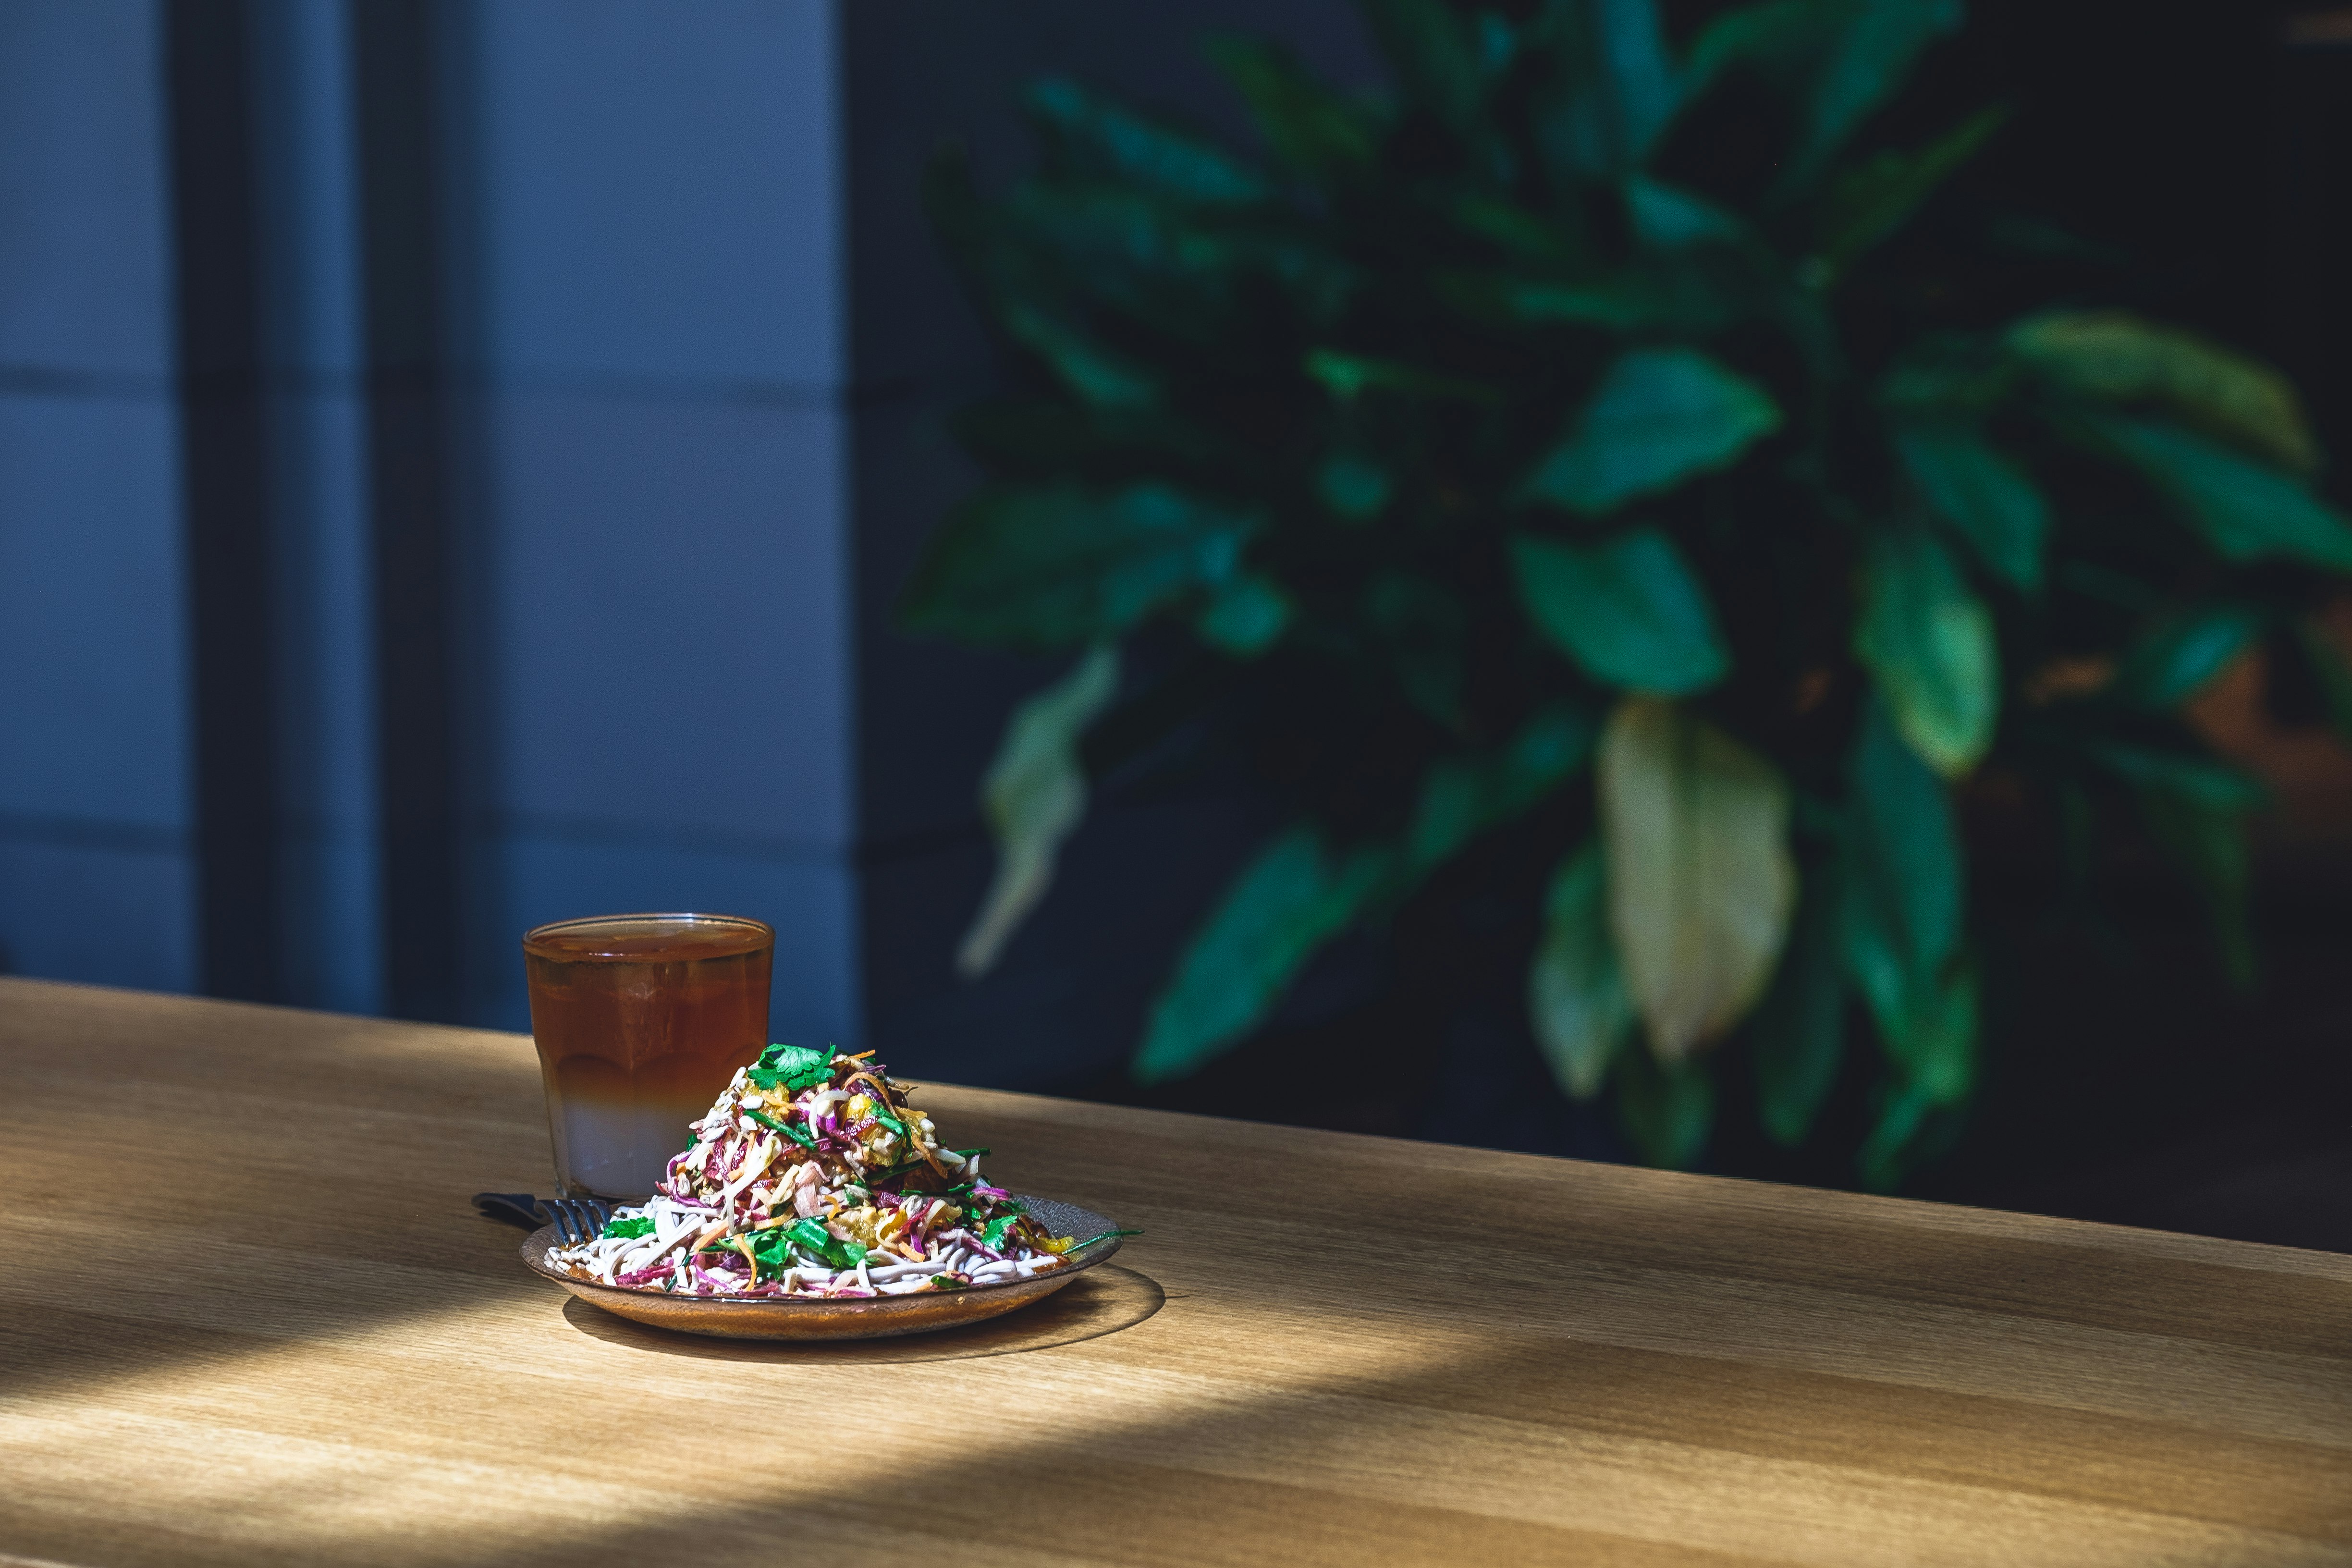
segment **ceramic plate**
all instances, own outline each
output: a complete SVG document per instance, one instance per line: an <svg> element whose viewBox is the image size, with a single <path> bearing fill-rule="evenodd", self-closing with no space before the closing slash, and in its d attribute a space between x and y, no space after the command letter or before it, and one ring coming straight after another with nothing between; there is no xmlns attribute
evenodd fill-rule
<svg viewBox="0 0 2352 1568"><path fill-rule="evenodd" d="M1040 1300L1119 1250L1122 1238L1111 1235L1072 1252L1069 1265L1031 1279L977 1285L962 1290L845 1300L676 1296L650 1289L610 1287L574 1278L548 1266L545 1256L558 1242L550 1226L535 1232L522 1244L521 1256L530 1268L590 1304L633 1321L678 1331L728 1338L785 1340L862 1339L925 1332L984 1321ZM1055 1236L1096 1236L1117 1229L1115 1222L1081 1207L1026 1195L1017 1195L1018 1201Z"/></svg>

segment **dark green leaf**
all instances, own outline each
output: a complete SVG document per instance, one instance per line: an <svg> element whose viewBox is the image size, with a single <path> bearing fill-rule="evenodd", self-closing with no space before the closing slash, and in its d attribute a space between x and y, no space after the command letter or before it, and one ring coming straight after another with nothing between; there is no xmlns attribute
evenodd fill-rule
<svg viewBox="0 0 2352 1568"><path fill-rule="evenodd" d="M1496 389L1473 381L1384 360L1318 348L1306 354L1302 366L1307 374L1340 402L1352 401L1370 389L1424 397L1493 403L1500 400Z"/></svg>
<svg viewBox="0 0 2352 1568"><path fill-rule="evenodd" d="M2107 402L2158 405L2195 426L2279 467L2305 474L2316 468L2319 455L2294 387L2278 371L2175 328L2158 326L2121 311L2066 312L2036 315L2012 327L2006 341L2011 353L2066 393Z"/></svg>
<svg viewBox="0 0 2352 1568"><path fill-rule="evenodd" d="M1738 216L1695 194L1644 176L1635 175L1626 178L1622 187L1629 219L1635 236L1645 246L1663 250L1679 250L1707 244L1742 246L1757 243L1752 233Z"/></svg>
<svg viewBox="0 0 2352 1568"><path fill-rule="evenodd" d="M1855 652L1887 699L1895 724L1919 754L1948 777L1970 770L1990 745L1998 718L2000 696L1997 646L1991 614L1971 591L1944 548L1925 529L1899 525L1881 531L1866 563L1865 604L1855 635Z"/></svg>
<svg viewBox="0 0 2352 1568"><path fill-rule="evenodd" d="M1569 327L1599 329L1619 333L1708 334L1762 313L1789 296L1759 272L1746 252L1730 246L1694 246L1683 249L1649 251L1643 264L1612 270L1573 269L1556 275L1462 270L1441 273L1434 279L1440 296L1453 308L1483 325L1495 328Z"/></svg>
<svg viewBox="0 0 2352 1568"><path fill-rule="evenodd" d="M1165 411L1106 408L1055 396L993 399L968 405L957 413L953 428L961 445L996 476L1053 480L1078 477L1096 481L1128 482L1137 479L1233 469L1246 460L1226 439L1204 432Z"/></svg>
<svg viewBox="0 0 2352 1568"><path fill-rule="evenodd" d="M2263 633L2269 618L2261 610L2240 604L2208 607L2166 623L2139 643L2126 658L2111 689L2117 698L2153 709L2168 710L2179 706L2223 669Z"/></svg>
<svg viewBox="0 0 2352 1568"><path fill-rule="evenodd" d="M1947 1008L1948 974L1959 951L1965 875L1948 789L1896 731L1882 700L1866 703L1853 760L1843 882L1844 964L1893 1052L1932 1057Z"/></svg>
<svg viewBox="0 0 2352 1568"><path fill-rule="evenodd" d="M1293 603L1276 584L1258 574L1246 573L1219 586L1195 623L1202 639L1223 651L1239 658L1253 658L1271 647L1292 621Z"/></svg>
<svg viewBox="0 0 2352 1568"><path fill-rule="evenodd" d="M1337 453L1328 459L1318 474L1318 492L1324 504L1343 520L1360 523L1376 518L1386 507L1394 486L1388 473L1370 458L1349 453Z"/></svg>
<svg viewBox="0 0 2352 1568"><path fill-rule="evenodd" d="M2204 898L2225 973L2240 988L2250 988L2255 981L2256 962L2249 916L2250 863L2242 810L2219 806L2168 788L2144 786L2139 793L2140 810L2152 836Z"/></svg>
<svg viewBox="0 0 2352 1568"><path fill-rule="evenodd" d="M1730 465L1752 444L1780 427L1780 413L1764 391L1695 349L1653 347L1628 352L1609 369L1561 441L1539 461L1523 486L1523 494L1587 515L1605 513L1641 495L1669 489L1696 475Z"/></svg>
<svg viewBox="0 0 2352 1568"><path fill-rule="evenodd" d="M1972 971L1961 969L1939 990L1931 1021L1913 1037L1910 1058L1895 1055L1890 1040L1890 1068L1875 1122L1857 1154L1857 1170L1866 1188L1892 1192L1913 1172L1947 1149L1957 1135L1975 1083L1979 1008L1977 980Z"/></svg>
<svg viewBox="0 0 2352 1568"><path fill-rule="evenodd" d="M1277 158L1309 179L1325 180L1368 166L1383 131L1377 112L1328 88L1300 67L1288 51L1265 40L1228 35L1213 38L1205 47L1209 58L1244 99L1255 126Z"/></svg>
<svg viewBox="0 0 2352 1568"><path fill-rule="evenodd" d="M1229 1047L1262 1021L1300 968L1325 942L1352 923L1391 870L1394 852L1377 847L1334 851L1315 826L1302 825L1275 837L1242 869L1186 946L1169 983L1155 1001L1131 1072L1146 1084L1182 1078Z"/></svg>
<svg viewBox="0 0 2352 1568"><path fill-rule="evenodd" d="M1844 271L1858 257L1898 230L1954 171L1969 161L2011 117L2006 106L1991 106L1980 110L1916 153L1885 151L1835 184L1823 213L1819 255L1833 274Z"/></svg>
<svg viewBox="0 0 2352 1568"><path fill-rule="evenodd" d="M1843 1045L1845 1001L1843 939L1845 898L1839 859L1832 858L1806 874L1789 945L1772 985L1752 1022L1759 1117L1769 1136L1783 1146L1795 1147L1805 1142L1836 1079Z"/></svg>
<svg viewBox="0 0 2352 1568"><path fill-rule="evenodd" d="M1484 113L1485 76L1476 45L1465 29L1458 13L1442 0L1362 0L1361 8L1390 70L1408 102L1417 104L1471 147L1484 147L1490 138Z"/></svg>
<svg viewBox="0 0 2352 1568"><path fill-rule="evenodd" d="M2295 625L2294 636L2317 680L2330 722L2338 739L2352 741L2352 663L2324 621L2307 617Z"/></svg>
<svg viewBox="0 0 2352 1568"><path fill-rule="evenodd" d="M655 1234L656 1225L650 1216L639 1215L625 1218L617 1218L610 1220L600 1234L600 1238L638 1238Z"/></svg>
<svg viewBox="0 0 2352 1568"><path fill-rule="evenodd" d="M1049 285L973 187L968 165L959 157L944 154L933 162L926 176L925 205L935 229L982 297L994 321L1012 341L1034 355L1074 395L1091 405L1116 409L1148 409L1159 401L1158 379L1150 369L1100 342L1073 312L1072 306Z"/></svg>
<svg viewBox="0 0 2352 1568"><path fill-rule="evenodd" d="M1785 197L1809 185L1853 132L1903 84L1920 53L1963 20L1959 0L1769 0L1719 15L1692 47L1686 91L1694 97L1727 72L1752 69L1791 94L1799 119L1799 132L1782 163L1777 191Z"/></svg>
<svg viewBox="0 0 2352 1568"><path fill-rule="evenodd" d="M1443 759L1432 765L1425 776L1403 842L1402 877L1414 879L1453 857L1475 837L1525 812L1583 764L1591 754L1595 732L1591 720L1578 710L1554 706L1534 714L1506 746L1489 753Z"/></svg>
<svg viewBox="0 0 2352 1568"><path fill-rule="evenodd" d="M1248 204L1262 201L1271 193L1258 173L1204 137L1141 114L1114 100L1097 95L1066 78L1051 77L1032 83L1025 95L1031 116L1057 166L1121 178L1136 185L1184 200L1213 204Z"/></svg>
<svg viewBox="0 0 2352 1568"><path fill-rule="evenodd" d="M2042 584L2043 546L2050 518L2048 504L2031 479L1986 441L1980 430L1954 419L1898 424L1893 438L1907 474L1929 507L1960 533L1988 568L2021 590L2037 591Z"/></svg>
<svg viewBox="0 0 2352 1568"><path fill-rule="evenodd" d="M985 490L960 507L934 537L910 586L901 613L908 628L989 644L1046 651L1115 637L1160 607L1234 576L1243 543L1260 521L1158 483L1104 492L1072 485L1045 489Z"/></svg>
<svg viewBox="0 0 2352 1568"><path fill-rule="evenodd" d="M1605 872L1597 841L1563 858L1549 882L1541 936L1528 977L1528 1006L1537 1043L1556 1081L1572 1099L1590 1100L1603 1087L1613 1058L1635 1019L1619 969L1608 927Z"/></svg>
<svg viewBox="0 0 2352 1568"><path fill-rule="evenodd" d="M1512 559L1520 601L1537 627L1596 680L1610 685L1665 695L1684 695L1703 689L1721 679L1730 662L1703 589L1670 539L1645 527L1590 546L1524 535L1511 540Z"/></svg>
<svg viewBox="0 0 2352 1568"><path fill-rule="evenodd" d="M1630 1049L1617 1053L1617 1106L1620 1123L1647 1164L1663 1168L1685 1169L1696 1163L1706 1149L1714 1119L1715 1094L1711 1075L1704 1065L1687 1062L1671 1067L1661 1064L1644 1050Z"/></svg>
<svg viewBox="0 0 2352 1568"><path fill-rule="evenodd" d="M1446 728L1459 730L1465 722L1462 702L1469 631L1467 616L1456 594L1423 576L1401 572L1382 572L1367 583L1360 601L1362 618L1377 635L1376 646L1384 652L1404 697L1413 707Z"/></svg>
<svg viewBox="0 0 2352 1568"><path fill-rule="evenodd" d="M2168 424L2115 416L2095 416L2070 422L2097 446L2137 468L2221 555L2229 560L2289 559L2339 571L2352 571L2352 525L2292 476L2243 457L2212 440Z"/></svg>
<svg viewBox="0 0 2352 1568"><path fill-rule="evenodd" d="M1536 110L1538 137L1549 163L1562 173L1598 181L1640 167L1678 104L1679 89L1675 70L1653 0L1548 0L1539 23L1560 68L1539 94Z"/></svg>
<svg viewBox="0 0 2352 1568"><path fill-rule="evenodd" d="M2202 808L2225 812L2247 812L2269 804L2269 793L2259 781L2236 769L2206 757L2102 740L2084 744L2084 753L2129 784L2172 795Z"/></svg>
<svg viewBox="0 0 2352 1568"><path fill-rule="evenodd" d="M957 952L957 968L968 977L988 973L1018 927L1050 888L1061 846L1084 818L1088 789L1077 750L1084 731L1117 694L1120 662L1114 647L1093 648L1066 677L1023 701L1013 711L982 786L982 804L998 858L991 888Z"/></svg>

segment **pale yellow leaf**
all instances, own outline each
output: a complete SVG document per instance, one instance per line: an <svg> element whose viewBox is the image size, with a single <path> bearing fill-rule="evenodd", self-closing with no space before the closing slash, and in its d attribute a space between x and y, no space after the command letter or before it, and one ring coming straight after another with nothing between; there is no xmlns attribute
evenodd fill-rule
<svg viewBox="0 0 2352 1568"><path fill-rule="evenodd" d="M1651 698L1621 703L1605 726L1597 760L1598 801L1606 858L1609 917L1622 973L1657 1058L1676 1065L1729 1029L1761 997L1787 936L1798 883L1787 839L1790 799L1785 781L1771 764L1681 706Z"/></svg>
<svg viewBox="0 0 2352 1568"><path fill-rule="evenodd" d="M958 951L957 968L967 976L978 976L993 966L1007 942L1051 885L1060 846L1083 818L1088 789L1076 748L1085 729L1116 694L1120 666L1115 647L1095 647L1065 679L1031 697L1015 710L982 784L982 804L999 849L996 874L981 910Z"/></svg>

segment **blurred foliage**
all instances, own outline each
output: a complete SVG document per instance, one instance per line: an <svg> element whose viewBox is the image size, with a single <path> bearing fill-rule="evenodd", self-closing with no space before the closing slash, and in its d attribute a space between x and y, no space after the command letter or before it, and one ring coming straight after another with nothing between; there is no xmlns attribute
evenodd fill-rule
<svg viewBox="0 0 2352 1568"><path fill-rule="evenodd" d="M1393 89L1369 97L1325 84L1269 42L1220 37L1207 49L1255 124L1254 152L1057 79L1029 90L1039 167L993 196L951 155L934 167L929 208L1014 365L1014 393L966 411L960 434L991 478L939 531L903 604L910 629L1077 662L1016 714L985 790L1001 874L961 959L983 971L1040 895L1094 783L1110 773L1238 756L1285 815L1174 957L1133 1062L1143 1081L1174 1079L1249 1039L1318 950L1355 926L1387 920L1475 839L1503 834L1555 855L1526 979L1530 1033L1570 1096L1614 1095L1622 1127L1650 1160L1683 1165L1704 1154L1725 1063L1751 1067L1764 1131L1789 1146L1809 1139L1850 1049L1874 1052L1873 1125L1854 1158L1864 1183L1891 1187L1950 1140L1977 1082L1979 1004L1954 790L1990 771L2047 798L2075 837L2145 835L2209 900L2221 962L2250 977L2243 821L2263 796L2183 725L2179 706L2253 642L2297 639L2352 556L2352 528L2309 488L2318 458L2292 388L2273 370L2190 334L2074 298L2020 301L1995 223L1920 222L2006 116L1990 105L1920 146L1868 145L1873 119L1961 15L1957 0L1768 0L1723 12L1677 48L1646 0L1362 0Z"/></svg>

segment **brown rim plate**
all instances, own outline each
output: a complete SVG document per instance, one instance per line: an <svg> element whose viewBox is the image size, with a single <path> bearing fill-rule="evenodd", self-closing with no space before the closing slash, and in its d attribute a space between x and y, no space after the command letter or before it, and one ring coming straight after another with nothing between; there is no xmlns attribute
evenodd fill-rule
<svg viewBox="0 0 2352 1568"><path fill-rule="evenodd" d="M685 1297L646 1289L606 1286L572 1277L547 1265L546 1255L557 1245L554 1228L549 1226L530 1234L520 1248L525 1265L584 1301L630 1321L678 1331L725 1338L774 1340L866 1339L933 1331L985 1321L1041 1300L1118 1251L1123 1238L1109 1235L1068 1255L1069 1265L1034 1279L974 1286L964 1290L849 1300ZM1016 1194L1020 1203L1054 1235L1093 1236L1117 1229L1116 1222L1089 1210L1047 1199Z"/></svg>

